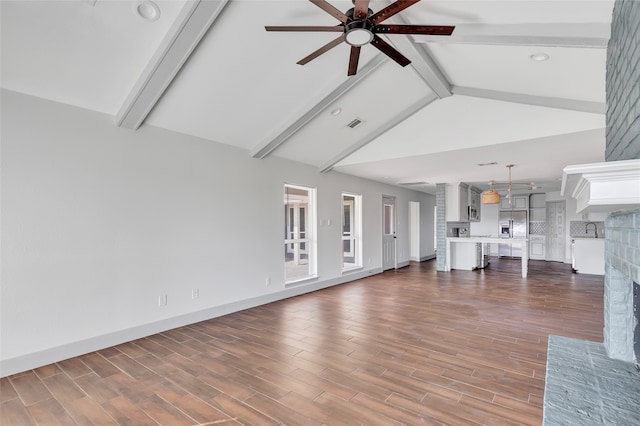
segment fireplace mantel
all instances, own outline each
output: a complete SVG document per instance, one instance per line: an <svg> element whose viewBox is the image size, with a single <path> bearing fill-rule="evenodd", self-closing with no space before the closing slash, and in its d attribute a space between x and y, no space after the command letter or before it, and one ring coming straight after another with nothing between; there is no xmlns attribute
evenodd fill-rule
<svg viewBox="0 0 640 426"><path fill-rule="evenodd" d="M577 212L611 212L621 210L634 210L640 208L640 159L573 165L568 166L563 169L563 174L561 192L562 196L569 196L577 199Z"/></svg>

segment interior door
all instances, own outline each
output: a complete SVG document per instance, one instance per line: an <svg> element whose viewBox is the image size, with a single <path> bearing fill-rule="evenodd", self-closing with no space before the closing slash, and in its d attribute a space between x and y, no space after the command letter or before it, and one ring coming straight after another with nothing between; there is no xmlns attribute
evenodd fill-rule
<svg viewBox="0 0 640 426"><path fill-rule="evenodd" d="M557 202L546 202L547 222L547 236L546 241L547 245L546 256L546 260L551 261L565 262L565 201L559 201Z"/></svg>
<svg viewBox="0 0 640 426"><path fill-rule="evenodd" d="M396 201L394 197L383 196L383 226L382 247L383 245L382 262L383 270L394 269L396 268L396 216L395 212L396 206Z"/></svg>

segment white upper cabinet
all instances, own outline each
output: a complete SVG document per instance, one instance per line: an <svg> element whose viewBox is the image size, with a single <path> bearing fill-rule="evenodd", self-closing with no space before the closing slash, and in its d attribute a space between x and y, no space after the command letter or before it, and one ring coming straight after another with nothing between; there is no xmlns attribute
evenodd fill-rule
<svg viewBox="0 0 640 426"><path fill-rule="evenodd" d="M509 203L509 199L505 196L501 196L500 209L503 210L529 210L529 195L512 195L511 199L511 203Z"/></svg>
<svg viewBox="0 0 640 426"><path fill-rule="evenodd" d="M469 195L469 210L468 208L469 216L469 222L480 222L481 218L480 214L481 212L481 196L482 192L477 188L471 186L468 193Z"/></svg>
<svg viewBox="0 0 640 426"><path fill-rule="evenodd" d="M457 183L455 184L447 184L446 195L446 221L451 222L469 222L469 186L464 183Z"/></svg>
<svg viewBox="0 0 640 426"><path fill-rule="evenodd" d="M546 203L545 194L541 193L530 194L530 198L529 207L530 213L529 217L531 222L545 222L546 218Z"/></svg>

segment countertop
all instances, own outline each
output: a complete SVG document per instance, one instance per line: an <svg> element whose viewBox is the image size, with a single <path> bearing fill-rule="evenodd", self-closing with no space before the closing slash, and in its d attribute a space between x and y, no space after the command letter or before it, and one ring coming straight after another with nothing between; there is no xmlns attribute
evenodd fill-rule
<svg viewBox="0 0 640 426"><path fill-rule="evenodd" d="M473 236L470 237L447 237L446 240L452 242L457 242L480 243L487 243L510 244L522 244L530 241L526 238L503 238L493 237Z"/></svg>

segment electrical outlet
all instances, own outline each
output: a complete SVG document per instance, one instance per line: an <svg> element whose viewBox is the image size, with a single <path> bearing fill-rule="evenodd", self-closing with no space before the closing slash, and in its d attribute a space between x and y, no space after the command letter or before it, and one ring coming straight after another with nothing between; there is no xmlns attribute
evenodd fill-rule
<svg viewBox="0 0 640 426"><path fill-rule="evenodd" d="M270 286L271 284L271 279L272 278L269 277L265 278L265 284L266 286Z"/></svg>
<svg viewBox="0 0 640 426"><path fill-rule="evenodd" d="M199 298L199 289L192 289L191 296L193 301L194 300Z"/></svg>
<svg viewBox="0 0 640 426"><path fill-rule="evenodd" d="M167 294L163 294L158 297L158 306L161 307L166 306L167 304Z"/></svg>

